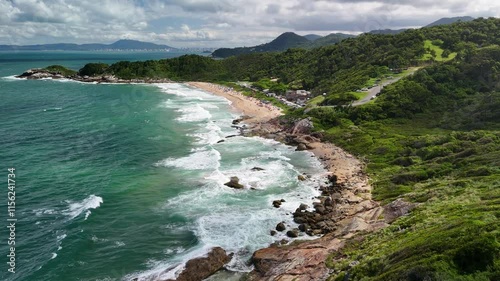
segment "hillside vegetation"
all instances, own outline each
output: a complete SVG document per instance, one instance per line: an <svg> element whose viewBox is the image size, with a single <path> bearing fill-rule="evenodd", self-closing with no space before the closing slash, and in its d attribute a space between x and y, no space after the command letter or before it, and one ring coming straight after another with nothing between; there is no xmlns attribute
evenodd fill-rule
<svg viewBox="0 0 500 281"><path fill-rule="evenodd" d="M312 112L319 126L323 127L326 138L365 159L374 185L374 199L387 202L400 198L421 204L411 214L398 220L385 230L352 239L344 250L331 256L328 263L334 272L330 280L344 280L348 274L350 280L500 280L500 136L500 76L500 47L491 47L483 50L465 60L452 64L439 65L424 70L387 88L373 104L334 112ZM354 267L348 266L353 262L360 263Z"/></svg>
<svg viewBox="0 0 500 281"><path fill-rule="evenodd" d="M500 19L489 18L406 31L396 35L365 34L344 40L336 45L307 50L291 49L281 53L265 53L247 54L222 60L192 55L165 60L140 62L120 62L112 65L90 64L80 70L80 75L94 75L111 74L124 79L150 77L165 77L173 80L232 81L240 80L259 81L260 87L293 88L304 88L319 96L313 99L310 107L289 112L285 118L311 117L315 124L315 128L325 139L341 146L367 162L367 171L373 180L373 197L384 204L399 198L420 204L412 213L397 220L389 227L376 233L360 234L349 241L347 247L329 257L327 263L332 269L331 280L500 280L500 54ZM410 66L419 66L420 70L384 88L376 99L359 107L337 106L339 96L351 94L380 78L396 75ZM278 83L270 84L271 78L278 78Z"/></svg>

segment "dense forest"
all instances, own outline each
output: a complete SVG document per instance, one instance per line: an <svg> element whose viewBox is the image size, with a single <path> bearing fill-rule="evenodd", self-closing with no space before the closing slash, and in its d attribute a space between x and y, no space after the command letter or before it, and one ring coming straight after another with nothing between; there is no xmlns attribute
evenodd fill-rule
<svg viewBox="0 0 500 281"><path fill-rule="evenodd" d="M431 41L443 50L443 56L455 53L463 57L472 54L476 49L500 43L500 19L490 18L452 24L406 31L396 35L366 34L343 40L340 44L308 50L297 48L278 53L263 53L247 54L220 60L194 55L187 55L176 58L156 61L134 62L121 62L111 65L95 64L87 65L80 70L80 75L90 75L111 74L123 79L154 77L155 78L167 78L177 81L192 80L217 81L228 81L243 80L256 81L269 77L279 78L281 82L293 88L304 88L316 94L326 93L330 97L362 88L370 79L390 72L391 69L398 69L410 66L425 66L435 61L432 49L430 57L426 57L425 41Z"/></svg>
<svg viewBox="0 0 500 281"><path fill-rule="evenodd" d="M402 217L382 231L362 235L349 241L344 249L331 255L326 262L332 270L332 280L500 280L500 93L500 18L481 19L406 31L395 35L365 34L344 40L336 45L311 49L292 49L279 53L265 53L247 54L222 60L193 55L158 61L134 62L120 62L112 65L100 64L88 64L79 71L79 75L94 75L111 74L124 79L151 77L161 77L179 81L196 80L217 82L243 80L252 81L261 87L274 87L277 92L292 88L304 88L318 95L327 94L318 104L311 104L305 108L290 110L284 118L295 119L312 116L316 130L325 139L343 147L365 161L374 186L373 197L384 204L399 198L420 204L410 215ZM395 73L411 66L421 68L413 74L385 87L375 100L361 106L337 105L340 96L364 88L369 82ZM278 78L278 84L269 84L270 78Z"/></svg>

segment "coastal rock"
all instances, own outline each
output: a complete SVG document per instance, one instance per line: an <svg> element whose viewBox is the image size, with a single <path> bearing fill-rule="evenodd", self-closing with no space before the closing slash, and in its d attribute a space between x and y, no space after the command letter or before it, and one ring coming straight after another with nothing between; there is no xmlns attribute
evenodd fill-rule
<svg viewBox="0 0 500 281"><path fill-rule="evenodd" d="M295 245L291 245L276 247L271 247L259 250L254 253L252 257L252 262L255 268L250 274L248 280L272 281L279 280L311 281L314 280L326 280L329 275L329 270L326 266L325 261L328 256L342 247L344 242L331 237L324 237L312 241L308 241Z"/></svg>
<svg viewBox="0 0 500 281"><path fill-rule="evenodd" d="M271 236L274 236L278 233L274 230L271 230L270 233Z"/></svg>
<svg viewBox="0 0 500 281"><path fill-rule="evenodd" d="M282 222L281 222L277 224L276 229L276 230L281 232L285 230L286 228L285 224Z"/></svg>
<svg viewBox="0 0 500 281"><path fill-rule="evenodd" d="M300 224L298 228L300 231L305 232L309 229L309 226L306 224Z"/></svg>
<svg viewBox="0 0 500 281"><path fill-rule="evenodd" d="M244 187L243 185L239 183L239 178L235 176L231 177L229 182L225 183L226 186L237 189L243 189Z"/></svg>
<svg viewBox="0 0 500 281"><path fill-rule="evenodd" d="M407 202L400 198L399 198L383 207L384 211L383 213L385 221L388 223L392 223L394 221L398 218L407 214L417 206L417 204Z"/></svg>
<svg viewBox="0 0 500 281"><path fill-rule="evenodd" d="M297 229L293 229L288 231L287 231L286 235L291 238L295 238L298 237L299 233L299 230Z"/></svg>
<svg viewBox="0 0 500 281"><path fill-rule="evenodd" d="M274 200L272 203L272 204L275 208L279 208L280 207L282 203L281 200Z"/></svg>
<svg viewBox="0 0 500 281"><path fill-rule="evenodd" d="M215 273L231 260L232 255L227 255L224 249L219 247L215 247L208 253L206 257L201 257L195 258L190 260L186 263L185 268L175 280L176 281L200 281L205 279ZM166 280L167 281L175 281L171 279Z"/></svg>
<svg viewBox="0 0 500 281"><path fill-rule="evenodd" d="M302 175L298 175L298 180L301 181L305 181L306 179L306 177Z"/></svg>
<svg viewBox="0 0 500 281"><path fill-rule="evenodd" d="M220 140L216 143L221 143L225 142L225 140Z"/></svg>
<svg viewBox="0 0 500 281"><path fill-rule="evenodd" d="M265 169L258 167L254 167L250 170L253 171L261 171L265 170Z"/></svg>
<svg viewBox="0 0 500 281"><path fill-rule="evenodd" d="M313 128L314 128L313 123L310 117L297 121L291 130L291 134L295 135L304 134L310 134Z"/></svg>
<svg viewBox="0 0 500 281"><path fill-rule="evenodd" d="M306 145L302 143L300 143L297 147L296 151L304 151L308 149Z"/></svg>

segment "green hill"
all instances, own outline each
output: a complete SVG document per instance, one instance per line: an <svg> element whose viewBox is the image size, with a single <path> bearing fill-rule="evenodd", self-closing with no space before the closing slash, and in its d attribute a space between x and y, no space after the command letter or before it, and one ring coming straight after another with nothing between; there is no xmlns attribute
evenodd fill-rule
<svg viewBox="0 0 500 281"><path fill-rule="evenodd" d="M352 35L337 33L322 37L318 35L310 34L312 35L301 36L291 32L287 32L282 34L272 41L268 43L251 47L227 48L216 49L212 54L213 57L220 58L226 58L228 57L246 54L268 52L278 52L285 51L292 48L303 48L308 49L335 44L347 38L356 37Z"/></svg>
<svg viewBox="0 0 500 281"><path fill-rule="evenodd" d="M446 18L442 18L432 23L427 25L426 27L431 27L441 25L451 24L457 22L466 22L474 20L474 18L469 16L464 16L462 17L456 17Z"/></svg>
<svg viewBox="0 0 500 281"><path fill-rule="evenodd" d="M352 35L340 33L333 33L326 36L317 39L308 46L308 48L315 48L324 46L333 45L338 43L345 39L350 38L357 37L354 35Z"/></svg>
<svg viewBox="0 0 500 281"><path fill-rule="evenodd" d="M287 32L282 34L272 41L268 43L256 46L251 47L229 48L223 48L215 50L212 54L212 56L220 58L224 58L232 56L251 53L270 52L274 52L288 50L286 49L301 47L309 44L310 40L304 37L291 32Z"/></svg>

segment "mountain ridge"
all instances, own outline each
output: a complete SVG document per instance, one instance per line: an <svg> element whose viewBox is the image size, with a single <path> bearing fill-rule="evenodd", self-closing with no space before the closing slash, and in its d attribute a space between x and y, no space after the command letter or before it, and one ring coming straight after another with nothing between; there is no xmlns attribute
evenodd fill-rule
<svg viewBox="0 0 500 281"><path fill-rule="evenodd" d="M14 50L20 51L24 50L29 51L43 51L54 50L77 51L109 50L146 50L144 49L153 50L175 50L176 48L166 45L161 45L153 43L127 39L122 39L117 41L110 44L92 43L82 44L66 43L46 44L24 45L0 45L0 51L16 51Z"/></svg>
<svg viewBox="0 0 500 281"><path fill-rule="evenodd" d="M269 43L248 47L224 48L219 48L212 53L212 57L225 58L238 55L254 53L284 51L291 48L314 48L338 43L344 39L356 36L354 35L339 33L333 33L326 36L321 36L313 34L309 34L304 36L299 35L293 32L285 32L280 35Z"/></svg>

